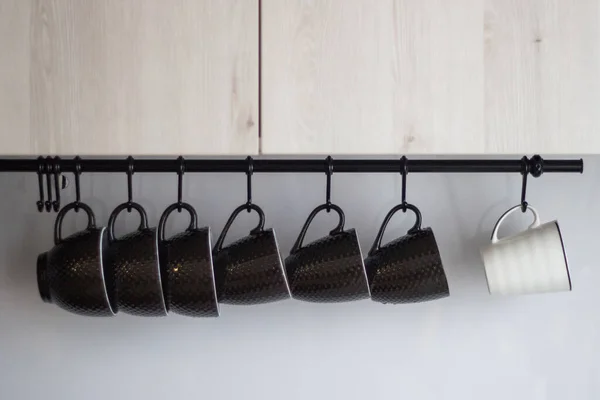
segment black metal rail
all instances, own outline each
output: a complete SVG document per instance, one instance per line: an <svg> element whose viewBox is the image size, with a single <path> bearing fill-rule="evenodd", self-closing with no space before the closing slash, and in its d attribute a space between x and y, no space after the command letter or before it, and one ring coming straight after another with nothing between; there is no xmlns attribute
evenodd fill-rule
<svg viewBox="0 0 600 400"><path fill-rule="evenodd" d="M546 160L536 155L530 159L526 157L519 159L408 159L404 158L388 159L267 159L260 158L220 159L187 159L183 160L185 172L247 172L251 161L252 171L256 173L325 173L330 170L337 173L419 173L529 173L536 178L545 173L583 173L583 159L564 159ZM167 159L136 159L132 158L118 159L71 159L56 157L41 157L36 159L0 159L0 172L38 172L42 173L69 172L73 173L77 170L83 172L126 173L131 170L135 172L170 173L179 173L182 162L179 158Z"/></svg>

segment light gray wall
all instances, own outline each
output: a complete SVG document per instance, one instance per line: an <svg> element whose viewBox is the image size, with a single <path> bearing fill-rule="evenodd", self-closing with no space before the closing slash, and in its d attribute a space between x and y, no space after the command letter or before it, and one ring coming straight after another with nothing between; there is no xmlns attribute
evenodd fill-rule
<svg viewBox="0 0 600 400"><path fill-rule="evenodd" d="M38 299L35 275L36 254L50 248L54 214L39 214L35 208L37 182L35 174L0 174L1 199L0 222L0 399L78 400L195 398L232 399L398 399L600 399L600 302L597 228L600 221L600 158L587 158L585 175L548 174L529 183L528 199L545 220L559 219L571 265L574 292L507 298L489 297L478 249L487 242L494 223L504 210L520 201L520 175L465 175L413 174L408 177L408 199L422 210L425 225L435 229L451 290L451 298L423 304L386 306L367 301L344 304L308 304L290 300L276 304L248 307L223 306L221 318L205 320L171 316L161 319L144 319L120 315L111 319L91 319L72 315ZM256 175L254 199L267 213L267 224L275 227L285 256L310 210L324 200L325 175ZM357 227L364 252L368 250L385 213L400 200L400 177L395 175L339 174L333 176L333 201L345 209L348 227ZM232 209L245 200L245 176L187 174L184 197L196 206L202 222L212 226L215 239ZM99 221L105 221L111 209L126 198L125 175L88 174L82 177L82 197L96 210ZM176 197L176 176L135 174L134 198L146 206L152 222ZM320 217L310 231L308 240L321 235L334 225L334 215ZM256 221L245 213L233 229L232 239L243 235ZM403 233L412 222L396 218L386 240ZM83 215L66 219L65 233L85 226ZM530 217L514 216L505 233L526 226ZM181 215L172 220L171 228L183 227L188 221ZM63 193L64 201L73 199L73 186ZM132 229L138 221L132 216L124 219Z"/></svg>

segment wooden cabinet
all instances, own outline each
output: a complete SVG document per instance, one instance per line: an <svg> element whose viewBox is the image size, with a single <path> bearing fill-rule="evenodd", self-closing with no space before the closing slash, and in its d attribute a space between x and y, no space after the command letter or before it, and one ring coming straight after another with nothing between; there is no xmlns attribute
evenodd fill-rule
<svg viewBox="0 0 600 400"><path fill-rule="evenodd" d="M258 0L1 0L0 8L0 136L3 154L79 154L83 155L162 154L257 154L258 147Z"/></svg>
<svg viewBox="0 0 600 400"><path fill-rule="evenodd" d="M455 0L395 0L381 1L359 0L262 0L262 149L264 153L352 154L503 153L583 153L600 152L600 126L599 1L525 0Z"/></svg>
<svg viewBox="0 0 600 400"><path fill-rule="evenodd" d="M143 0L0 0L0 155L129 155L364 154L577 154L600 153L600 0L579 1L541 0Z"/></svg>

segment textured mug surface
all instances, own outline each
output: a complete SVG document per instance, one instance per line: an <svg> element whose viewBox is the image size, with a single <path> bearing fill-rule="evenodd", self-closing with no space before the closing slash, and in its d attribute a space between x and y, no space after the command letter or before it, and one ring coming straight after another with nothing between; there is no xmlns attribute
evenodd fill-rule
<svg viewBox="0 0 600 400"><path fill-rule="evenodd" d="M213 251L216 287L219 302L228 304L249 305L273 302L290 298L290 292L283 266L275 233L273 229L264 229L265 218L263 211L257 206L253 204L239 206L231 215L219 237ZM249 235L228 245L223 247L225 237L233 222L241 211L249 208L259 213L259 225L251 231Z"/></svg>
<svg viewBox="0 0 600 400"><path fill-rule="evenodd" d="M46 302L53 303L66 310L76 314L90 316L114 316L117 310L113 288L112 275L105 265L103 257L107 246L106 228L96 228L95 223L95 217L91 209L83 203L71 203L64 207L59 213L56 218L54 235L55 247L49 251L38 256L37 265L37 275L38 287L41 298ZM82 209L88 215L88 225L86 229L63 239L61 231L63 219L67 212L76 208Z"/></svg>
<svg viewBox="0 0 600 400"><path fill-rule="evenodd" d="M325 204L316 208L309 216L297 240L285 262L287 274L293 298L311 302L340 302L367 299L370 295L362 254L355 229L343 230L345 220L343 212L338 206L331 204ZM307 245L302 245L307 229L314 218L319 212L327 209L331 209L337 212L340 218L338 226L327 236L312 242Z"/></svg>
<svg viewBox="0 0 600 400"><path fill-rule="evenodd" d="M111 267L115 274L115 291L118 310L131 315L144 316L166 316L167 310L163 290L163 283L158 252L158 241L156 229L148 228L147 217L144 209L138 203L122 203L111 213L107 227L109 240L107 254ZM117 216L129 206L140 214L141 221L137 230L118 238L114 237L114 226Z"/></svg>
<svg viewBox="0 0 600 400"><path fill-rule="evenodd" d="M372 300L382 303L389 303L393 304L421 302L443 298L449 296L449 289L440 254L434 234L431 228L421 228L421 213L415 206L408 204L394 207L386 217L365 262L371 291ZM405 207L416 214L416 222L406 235L381 246L381 241L386 228L392 216Z"/></svg>
<svg viewBox="0 0 600 400"><path fill-rule="evenodd" d="M160 219L158 227L161 265L165 271L165 300L169 311L182 315L196 317L219 317L219 308L216 291L213 266L210 228L197 228L197 215L193 207L186 203L172 205L165 210ZM165 240L165 226L169 215L179 207L189 212L191 218L189 227L184 231Z"/></svg>
<svg viewBox="0 0 600 400"><path fill-rule="evenodd" d="M490 244L481 250L489 290L490 294L500 294L505 295L565 291L571 291L571 283L567 258L559 226L557 221L541 224L539 215L535 209L528 205L528 210L534 214L534 221L529 228L514 235L498 239L498 231L503 221L511 214L520 210L521 204L510 209L501 216L494 228Z"/></svg>

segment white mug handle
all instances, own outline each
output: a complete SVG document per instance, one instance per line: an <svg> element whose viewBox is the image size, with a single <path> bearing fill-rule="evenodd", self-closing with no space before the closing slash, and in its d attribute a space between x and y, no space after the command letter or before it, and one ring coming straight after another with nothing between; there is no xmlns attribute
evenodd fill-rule
<svg viewBox="0 0 600 400"><path fill-rule="evenodd" d="M498 231L500 226L505 219L511 214L517 210L522 209L520 203L519 205L512 207L501 216L494 227L491 239L492 244L499 242L498 235ZM540 220L538 212L532 207L528 205L527 208L529 210L533 213L534 217L534 222L527 228L530 229L537 228L540 224Z"/></svg>

